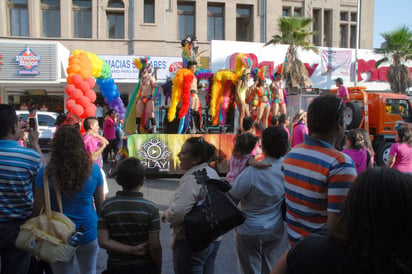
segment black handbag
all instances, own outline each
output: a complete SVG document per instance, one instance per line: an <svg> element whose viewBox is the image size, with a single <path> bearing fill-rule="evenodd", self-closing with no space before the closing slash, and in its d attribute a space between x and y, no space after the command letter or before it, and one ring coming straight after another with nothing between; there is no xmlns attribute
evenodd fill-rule
<svg viewBox="0 0 412 274"><path fill-rule="evenodd" d="M228 195L227 191L230 190L231 186L226 180L209 179L207 175L206 169L193 172L198 184L202 184L206 194L205 199L195 204L189 213L187 213L184 219L184 226L186 233L186 238L189 245L194 251L199 251L204 249L214 240L237 226L241 225L246 219L246 214L241 211Z"/></svg>

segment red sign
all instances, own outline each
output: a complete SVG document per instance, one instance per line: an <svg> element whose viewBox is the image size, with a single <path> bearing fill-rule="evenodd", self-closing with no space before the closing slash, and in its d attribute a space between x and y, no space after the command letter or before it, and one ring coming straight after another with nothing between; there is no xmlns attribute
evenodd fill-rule
<svg viewBox="0 0 412 274"><path fill-rule="evenodd" d="M181 68L183 68L183 63L181 62L176 62L172 63L169 67L169 72L173 73L174 72L175 72Z"/></svg>

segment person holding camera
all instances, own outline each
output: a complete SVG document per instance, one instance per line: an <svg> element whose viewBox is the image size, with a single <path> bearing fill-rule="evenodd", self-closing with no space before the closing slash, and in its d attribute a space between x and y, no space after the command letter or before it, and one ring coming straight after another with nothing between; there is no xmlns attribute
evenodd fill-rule
<svg viewBox="0 0 412 274"><path fill-rule="evenodd" d="M39 135L35 126L29 133L29 138L33 149L22 147L16 141L23 136L24 130L19 121L13 106L4 104L0 104L0 168L2 171L0 175L0 232L2 236L0 242L1 273L27 273L30 261L30 254L16 247L15 242L21 225L29 219L32 213L33 203L33 194L32 187L35 181L36 176L42 164L38 139Z"/></svg>

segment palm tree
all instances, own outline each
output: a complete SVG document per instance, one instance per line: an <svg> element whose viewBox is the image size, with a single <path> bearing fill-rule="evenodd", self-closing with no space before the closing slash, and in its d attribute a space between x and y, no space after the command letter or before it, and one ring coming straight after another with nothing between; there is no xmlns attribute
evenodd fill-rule
<svg viewBox="0 0 412 274"><path fill-rule="evenodd" d="M412 31L408 26L404 26L390 32L386 32L381 34L385 41L383 47L374 49L375 53L383 55L384 57L376 62L375 66L377 67L384 62L388 62L393 61L389 68L388 75L388 79L392 92L405 93L409 85L410 87L409 76L408 78L409 72L408 67L404 63L405 61L412 60Z"/></svg>
<svg viewBox="0 0 412 274"><path fill-rule="evenodd" d="M265 44L265 46L272 44L288 44L289 46L285 58L285 62L283 71L286 81L286 85L288 92L301 86L302 78L307 76L307 71L302 61L297 58L297 49L302 48L305 50L311 50L316 53L319 52L318 48L313 45L309 40L315 32L309 31L313 20L312 18L298 17L280 17L278 23L281 31L281 35L274 35L270 41Z"/></svg>

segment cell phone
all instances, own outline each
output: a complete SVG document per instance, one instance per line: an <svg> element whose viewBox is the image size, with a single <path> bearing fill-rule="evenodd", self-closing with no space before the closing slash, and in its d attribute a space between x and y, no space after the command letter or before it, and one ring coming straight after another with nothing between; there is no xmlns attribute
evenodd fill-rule
<svg viewBox="0 0 412 274"><path fill-rule="evenodd" d="M29 118L29 128L34 130L35 129L35 125L36 121L35 123L35 118Z"/></svg>

